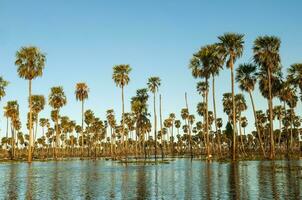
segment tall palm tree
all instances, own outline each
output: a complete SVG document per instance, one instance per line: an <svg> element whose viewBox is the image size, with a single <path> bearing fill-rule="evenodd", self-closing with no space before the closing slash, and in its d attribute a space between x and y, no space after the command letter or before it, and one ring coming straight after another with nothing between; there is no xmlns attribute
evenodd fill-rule
<svg viewBox="0 0 302 200"><path fill-rule="evenodd" d="M285 116L285 108L283 106L279 105L277 107L276 105L273 109L274 117L276 117L279 122L279 129L278 144L279 149L280 147L281 141L282 125L282 121Z"/></svg>
<svg viewBox="0 0 302 200"><path fill-rule="evenodd" d="M111 137L110 142L110 155L112 159L113 153L115 154L115 148L114 146L114 151L113 149L113 145L115 146L115 139L114 139L115 137L114 130L116 126L116 122L115 118L114 111L113 109L110 109L106 111L106 116L108 123L110 127L110 132L111 134L110 139Z"/></svg>
<svg viewBox="0 0 302 200"><path fill-rule="evenodd" d="M208 80L212 73L211 69L212 70L211 66L216 62L214 54L215 55L217 52L217 47L213 45L209 45L202 47L198 52L193 55L193 57L190 62L189 68L191 69L193 77L196 78L205 78L205 85L207 86L208 84ZM205 131L207 138L207 147L209 147L209 134L208 132L209 128L208 109L208 87L207 87L205 93L204 92L206 106L205 117ZM210 148L207 148L207 157L209 160L210 156ZM198 86L197 84L197 89L199 89Z"/></svg>
<svg viewBox="0 0 302 200"><path fill-rule="evenodd" d="M263 73L266 73L268 84L268 97L269 117L270 125L269 129L270 133L270 158L273 159L275 158L275 147L274 143L273 124L273 106L272 83L272 77L273 73L275 73L281 70L280 59L279 51L281 42L280 39L274 36L259 36L254 42L253 50L254 56L254 61L260 68Z"/></svg>
<svg viewBox="0 0 302 200"><path fill-rule="evenodd" d="M67 104L67 99L64 92L62 87L58 86L59 87L52 87L51 90L49 97L49 104L54 110L54 120L56 124L56 142L55 155L56 160L58 155L58 154L59 140L59 121L58 123L59 118L59 114L60 108Z"/></svg>
<svg viewBox="0 0 302 200"><path fill-rule="evenodd" d="M81 131L82 138L81 155L83 158L84 136L83 138L84 124L84 101L89 98L88 97L89 89L86 83L82 82L81 83L77 83L76 86L75 92L76 98L77 101L81 101L82 105L81 113L82 119L81 123L82 129L81 128L82 132Z"/></svg>
<svg viewBox="0 0 302 200"><path fill-rule="evenodd" d="M4 80L2 76L0 76L0 100L2 100L2 99L6 94L6 90L5 92L7 85L8 87L9 82L5 80Z"/></svg>
<svg viewBox="0 0 302 200"><path fill-rule="evenodd" d="M257 82L257 76L256 72L257 66L253 64L240 64L238 68L236 70L236 82L239 83L239 88L243 91L248 92L250 99L252 105L255 123L256 130L257 132L260 145L263 155L266 156L265 151L263 145L262 139L258 125L257 121L255 104L254 103L252 92L254 91L256 82Z"/></svg>
<svg viewBox="0 0 302 200"><path fill-rule="evenodd" d="M122 90L122 146L124 142L125 128L124 113L124 87L128 84L130 80L129 73L131 72L131 68L130 66L125 64L120 64L122 65L117 65L113 67L113 73L112 78L114 81L117 87L120 87ZM127 144L126 145L127 147Z"/></svg>
<svg viewBox="0 0 302 200"><path fill-rule="evenodd" d="M19 105L17 101L8 101L6 106L5 107L5 111L7 116L10 120L12 130L11 134L11 143L12 155L11 159L14 159L15 149L15 139L14 128L16 128L16 122L19 123Z"/></svg>
<svg viewBox="0 0 302 200"><path fill-rule="evenodd" d="M149 91L153 93L153 99L154 115L154 131L155 147L155 161L157 158L157 122L156 105L156 92L157 92L160 85L161 85L161 81L159 77L151 77L148 79L148 83L147 83Z"/></svg>
<svg viewBox="0 0 302 200"><path fill-rule="evenodd" d="M293 88L293 85L288 81L284 82L283 81L282 87L279 93L279 96L280 100L287 104L287 105L290 109L289 108L289 112L287 115L289 118L291 128L290 131L290 148L292 152L293 134L292 127L293 123L293 119L294 115L293 116L294 110L294 108L297 106L298 98L296 94L295 88Z"/></svg>
<svg viewBox="0 0 302 200"><path fill-rule="evenodd" d="M226 33L223 35L218 37L221 50L225 57L227 61L226 62L226 68L230 68L231 74L231 78L232 98L232 105L233 112L232 110L233 116L233 144L232 159L236 161L236 128L235 130L236 124L236 118L235 101L234 80L234 64L236 60L242 56L243 52L244 39L244 35L243 34L231 33Z"/></svg>
<svg viewBox="0 0 302 200"><path fill-rule="evenodd" d="M36 139L37 133L37 129L39 117L38 117L40 112L44 109L45 103L45 97L42 95L32 95L31 98L32 98L31 103L32 101L32 110L34 114L35 116L36 114L36 122L35 120L36 126L34 136L34 142Z"/></svg>
<svg viewBox="0 0 302 200"><path fill-rule="evenodd" d="M239 94L235 95L236 112L238 115L239 129L241 144L243 152L245 153L245 151L243 141L242 133L241 126L242 128L241 113L246 110L247 110L246 100L245 99L243 95L242 94Z"/></svg>
<svg viewBox="0 0 302 200"><path fill-rule="evenodd" d="M29 164L32 160L33 135L32 128L32 104L31 100L32 84L32 80L40 76L42 76L45 65L46 57L37 47L31 46L28 47L21 47L21 49L16 53L16 57L15 64L18 68L17 70L19 77L23 78L29 81L29 122L30 120L29 127L29 139L28 158Z"/></svg>
<svg viewBox="0 0 302 200"><path fill-rule="evenodd" d="M292 64L288 69L288 81L296 87L298 87L300 91L300 94L302 94L302 63L294 63L296 64ZM300 96L300 100L302 101L302 96Z"/></svg>

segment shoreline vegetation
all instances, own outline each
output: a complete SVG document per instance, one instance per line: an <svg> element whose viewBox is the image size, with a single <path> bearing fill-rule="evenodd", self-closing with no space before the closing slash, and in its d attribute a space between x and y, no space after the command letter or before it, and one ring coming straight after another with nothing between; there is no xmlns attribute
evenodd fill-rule
<svg viewBox="0 0 302 200"><path fill-rule="evenodd" d="M281 57L279 52L281 41L277 36L260 36L254 39L252 61L248 63L238 63L237 60L244 54L244 35L236 33L226 33L218 37L217 43L202 46L199 51L193 54L189 62L189 69L192 73L193 78L197 79L196 91L200 96L200 102L196 105L190 106L186 92L184 96L185 106L179 111L179 120L176 113L162 113L162 104L164 100L160 91L161 81L160 77L154 76L149 78L145 87L137 90L136 95L128 99L126 88L130 80L131 67L127 64L113 66L112 80L120 88L122 109L120 119L115 115L115 111L111 108L106 111L106 119L99 119L91 109L86 109L85 104L89 95L89 86L84 82L76 83L74 99L78 101L81 106L81 123L77 124L71 117L63 115L60 111L62 107L68 106L63 86L56 86L51 88L47 99L42 94L31 94L35 78L42 77L46 62L46 56L39 48L32 46L22 47L17 51L15 63L19 77L26 80L28 84L28 103L29 108L26 125L21 124L18 100L9 100L4 107L4 115L7 125L1 131L6 130L6 136L1 138L0 161L26 161L30 163L35 160L101 159L109 159L116 160L121 163L168 163L175 158L184 157L209 161L269 160L282 159L300 159L302 155L301 140L301 118L298 114L297 105L302 98L302 63L295 63L288 67L286 75L282 73ZM219 73L223 70L230 71L229 90L224 92L222 101L216 101L216 79L219 80ZM258 110L254 102L253 93L256 87L267 101L267 110ZM6 87L10 83L0 76L0 101L6 94ZM227 120L223 121L221 116L217 116L216 106L220 102L223 106L223 111L227 116ZM49 118L40 118L39 114L43 111L47 103L52 109ZM246 109L253 109L253 121L249 122L245 114ZM247 125L254 126L254 130L247 134L246 130ZM132 110L125 110L125 103L130 103ZM240 92L235 94L235 86L239 86ZM245 95L249 97L249 102L245 100ZM23 134L24 126L27 131ZM273 126L278 123L278 128Z"/></svg>

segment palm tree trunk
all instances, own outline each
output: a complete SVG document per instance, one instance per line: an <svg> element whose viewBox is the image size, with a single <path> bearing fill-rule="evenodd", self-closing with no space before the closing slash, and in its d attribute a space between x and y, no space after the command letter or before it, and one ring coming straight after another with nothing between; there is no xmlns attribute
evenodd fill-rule
<svg viewBox="0 0 302 200"><path fill-rule="evenodd" d="M256 112L255 106L253 98L251 91L248 92L249 94L252 105L253 111L255 122L256 129L260 145L260 147L264 156L265 158L266 156L265 149L264 149L261 135L258 125L257 117Z"/></svg>
<svg viewBox="0 0 302 200"><path fill-rule="evenodd" d="M7 121L6 128L6 139L8 139L8 131L9 121L8 117L6 117ZM7 149L7 143L5 143L5 149Z"/></svg>
<svg viewBox="0 0 302 200"><path fill-rule="evenodd" d="M211 151L210 147L209 132L209 128L208 113L208 88L205 93L206 108L205 115L205 126L206 124L205 129L206 129L205 131L206 135L207 151L207 159L210 159ZM206 77L206 85L208 85L208 80Z"/></svg>
<svg viewBox="0 0 302 200"><path fill-rule="evenodd" d="M154 91L153 97L154 115L154 134L155 150L155 162L157 159L157 122L156 107L156 95Z"/></svg>
<svg viewBox="0 0 302 200"><path fill-rule="evenodd" d="M189 142L190 154L192 160L193 157L192 145L191 132L190 123L188 120L188 124L189 138ZM189 110L187 97L187 93L185 93L185 97L186 107L189 115Z"/></svg>
<svg viewBox="0 0 302 200"><path fill-rule="evenodd" d="M82 137L81 140L82 144L81 149L81 156L83 159L83 155L84 151L83 153L84 149L84 98L82 101L82 108L81 112L82 114L81 129L81 133Z"/></svg>
<svg viewBox="0 0 302 200"><path fill-rule="evenodd" d="M160 122L161 136L161 149L162 159L162 161L164 157L163 142L163 136L162 121L162 99L160 94Z"/></svg>
<svg viewBox="0 0 302 200"><path fill-rule="evenodd" d="M55 155L55 159L59 158L58 157L58 153L59 143L59 128L58 124L59 126L58 120L58 116L56 119L56 140ZM59 114L59 111L58 112Z"/></svg>
<svg viewBox="0 0 302 200"><path fill-rule="evenodd" d="M293 110L294 109L290 108L291 112L290 117L290 151L293 152L293 121L292 117L293 113L292 115L293 111Z"/></svg>
<svg viewBox="0 0 302 200"><path fill-rule="evenodd" d="M241 117L241 112L239 112L239 124L238 122L239 126L240 138L241 142L240 140L241 143L243 154L246 155L245 148L243 141L242 132Z"/></svg>
<svg viewBox="0 0 302 200"><path fill-rule="evenodd" d="M233 121L233 147L232 158L234 162L236 159L236 117L235 100L234 83L234 74L233 69L234 65L233 63L233 59L231 58L230 66L231 70L231 77L232 93L232 111L233 117L232 115Z"/></svg>
<svg viewBox="0 0 302 200"><path fill-rule="evenodd" d="M273 126L273 117L272 106L273 108L272 96L271 79L271 72L269 67L268 70L268 79L269 95L269 112L270 128L270 141L271 145L270 146L270 159L274 159L275 157L275 150L274 143Z"/></svg>
<svg viewBox="0 0 302 200"><path fill-rule="evenodd" d="M278 147L280 151L281 149L280 148L281 140L282 126L282 116L280 116L279 123L279 129L278 142Z"/></svg>
<svg viewBox="0 0 302 200"><path fill-rule="evenodd" d="M31 163L32 161L32 153L33 141L32 122L32 101L31 97L32 87L32 80L29 80L29 110L30 108L29 113L29 140L28 157L28 163Z"/></svg>
<svg viewBox="0 0 302 200"><path fill-rule="evenodd" d="M219 154L221 157L221 143L220 134L218 133L217 122L216 109L216 105L215 90L215 78L213 74L212 77L212 88L213 104L214 116L215 126L215 130L218 137L218 146Z"/></svg>
<svg viewBox="0 0 302 200"><path fill-rule="evenodd" d="M124 87L122 87L122 141L121 143L122 147L121 152L123 151L124 145L125 128L124 125L125 125L124 118ZM127 141L126 139L125 146L125 153L124 151L126 159L127 159Z"/></svg>

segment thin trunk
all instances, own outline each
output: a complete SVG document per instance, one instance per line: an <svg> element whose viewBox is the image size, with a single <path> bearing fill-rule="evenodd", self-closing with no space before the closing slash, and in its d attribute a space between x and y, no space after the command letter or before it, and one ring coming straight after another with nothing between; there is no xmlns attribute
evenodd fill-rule
<svg viewBox="0 0 302 200"><path fill-rule="evenodd" d="M273 115L272 106L273 108L272 96L271 79L271 72L269 67L268 70L268 79L269 95L269 112L270 128L270 144L271 142L270 147L270 159L274 159L275 157L275 150L274 143L273 126Z"/></svg>
<svg viewBox="0 0 302 200"><path fill-rule="evenodd" d="M248 92L249 94L252 105L253 111L255 122L256 130L257 132L260 145L260 147L265 158L266 156L265 149L264 149L261 135L258 124L256 112L255 106L253 98L251 91Z"/></svg>
<svg viewBox="0 0 302 200"><path fill-rule="evenodd" d="M190 123L188 120L188 124L189 138L189 142L190 154L192 160L193 157L192 145L191 132ZM189 110L187 97L187 93L185 93L185 97L186 107L189 115Z"/></svg>
<svg viewBox="0 0 302 200"><path fill-rule="evenodd" d="M163 143L163 139L162 124L162 99L160 94L160 122L161 136L161 148L162 160L164 158Z"/></svg>
<svg viewBox="0 0 302 200"><path fill-rule="evenodd" d="M219 154L221 157L221 143L220 134L218 133L217 122L216 109L216 105L215 90L215 78L213 74L212 77L212 88L213 102L214 116L215 128L216 134L218 137L218 146Z"/></svg>
<svg viewBox="0 0 302 200"><path fill-rule="evenodd" d="M239 127L240 137L242 149L244 155L246 155L245 149L243 141L242 133L241 118L241 112L239 112Z"/></svg>
<svg viewBox="0 0 302 200"><path fill-rule="evenodd" d="M157 122L156 107L156 95L154 91L153 97L153 101L154 105L153 104L154 108L154 134L155 150L155 162L157 159Z"/></svg>
<svg viewBox="0 0 302 200"><path fill-rule="evenodd" d="M84 149L84 98L82 101L82 109L81 107L82 111L81 109L82 114L81 129L81 136L82 134L81 143L82 141L81 150L81 156L83 159L83 155L84 151L83 153Z"/></svg>
<svg viewBox="0 0 302 200"><path fill-rule="evenodd" d="M208 114L208 88L205 92L206 109L205 114L205 126L206 124L205 129L206 129L205 131L206 135L207 151L207 157L208 161L210 159L211 151L210 146L209 131L209 121L208 117L209 119ZM208 85L208 78L206 78L206 85Z"/></svg>
<svg viewBox="0 0 302 200"><path fill-rule="evenodd" d="M122 87L122 137L121 135L122 139L121 145L122 147L121 152L123 152L124 144L125 130L124 123L125 125L124 118L124 87ZM127 159L127 141L126 139L125 146L125 153L124 151L126 159Z"/></svg>
<svg viewBox="0 0 302 200"><path fill-rule="evenodd" d="M59 143L59 128L58 117L57 115L56 122L56 140L55 155L55 159L59 158L58 157L58 153ZM59 112L58 110L58 114L59 116Z"/></svg>
<svg viewBox="0 0 302 200"><path fill-rule="evenodd" d="M33 140L32 123L32 101L31 97L32 87L32 80L29 80L29 139L28 156L28 163L31 163L32 161L32 154Z"/></svg>
<svg viewBox="0 0 302 200"><path fill-rule="evenodd" d="M290 151L293 152L293 118L292 117L293 113L293 109L291 107L290 109L291 113L290 114Z"/></svg>
<svg viewBox="0 0 302 200"><path fill-rule="evenodd" d="M232 113L233 117L232 115L233 121L233 150L232 155L233 153L232 158L234 162L236 159L236 117L235 100L234 83L234 74L233 69L234 71L233 67L234 69L233 57L231 57L230 67L231 69L231 77L232 93L232 111L233 111Z"/></svg>
<svg viewBox="0 0 302 200"><path fill-rule="evenodd" d="M8 131L9 121L8 117L6 117L7 121L6 128L6 139L8 139ZM7 143L5 143L5 149L7 149Z"/></svg>

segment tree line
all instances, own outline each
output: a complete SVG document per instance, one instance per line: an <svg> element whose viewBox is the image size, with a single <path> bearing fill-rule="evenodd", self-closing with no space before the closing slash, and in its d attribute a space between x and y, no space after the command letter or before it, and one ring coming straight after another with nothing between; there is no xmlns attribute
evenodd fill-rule
<svg viewBox="0 0 302 200"><path fill-rule="evenodd" d="M203 156L209 160L214 156L220 159L229 157L233 160L242 159L257 155L264 158L275 159L276 155L292 155L301 152L299 138L300 134L301 118L296 112L298 100L302 100L302 63L292 64L287 70L287 75L282 74L282 67L280 55L280 38L273 36L260 36L255 39L253 46L252 62L238 64L237 60L244 54L244 35L236 33L226 33L218 37L217 43L202 46L190 59L189 68L194 78L198 79L196 90L201 95L201 100L194 111L189 110L187 98L185 93L186 106L180 110L181 119L177 119L175 113L170 113L168 117L163 120L162 111L162 99L159 89L161 85L161 78L156 76L148 78L145 88L138 89L135 96L130 99L131 111L125 112L125 97L124 90L130 81L131 66L126 64L117 65L113 67L112 80L121 90L122 115L120 121L117 120L113 109L107 109L106 114L106 119L99 119L91 109L85 109L85 102L89 96L89 86L83 82L77 83L75 87L75 99L81 103L81 124L77 123L69 117L61 114L60 109L67 104L67 99L62 86L52 87L47 100L44 95L32 94L32 88L33 80L42 76L46 61L46 56L39 48L32 46L22 47L17 51L15 60L18 76L28 82L28 103L29 107L26 126L28 133L22 134L18 100L8 101L4 107L4 116L7 122L6 129L6 136L1 139L1 147L2 156L14 159L19 159L27 157L28 162L32 162L33 157L39 159L43 158L82 157L109 157L115 159L119 159L131 157L140 158L153 158L157 160L159 155L162 159L166 156ZM225 66L230 72L230 92L224 93L222 101L223 111L228 117L224 125L222 118L217 116L216 105L215 80ZM267 111L257 110L253 97L253 92L257 85L263 97L267 99ZM249 123L244 113L248 108L244 93L248 94L254 117L254 130L249 133L244 132ZM0 101L6 94L6 87L10 83L0 76ZM39 118L39 114L46 105L46 101L52 109L49 118ZM209 110L209 97L211 87L213 110ZM242 93L235 94L235 83L236 81ZM281 104L273 105L273 99L279 99ZM149 108L148 101L153 101L153 111ZM274 128L274 120L279 122L279 128ZM37 137L38 130L42 133L42 137ZM149 118L153 112L153 119Z"/></svg>

